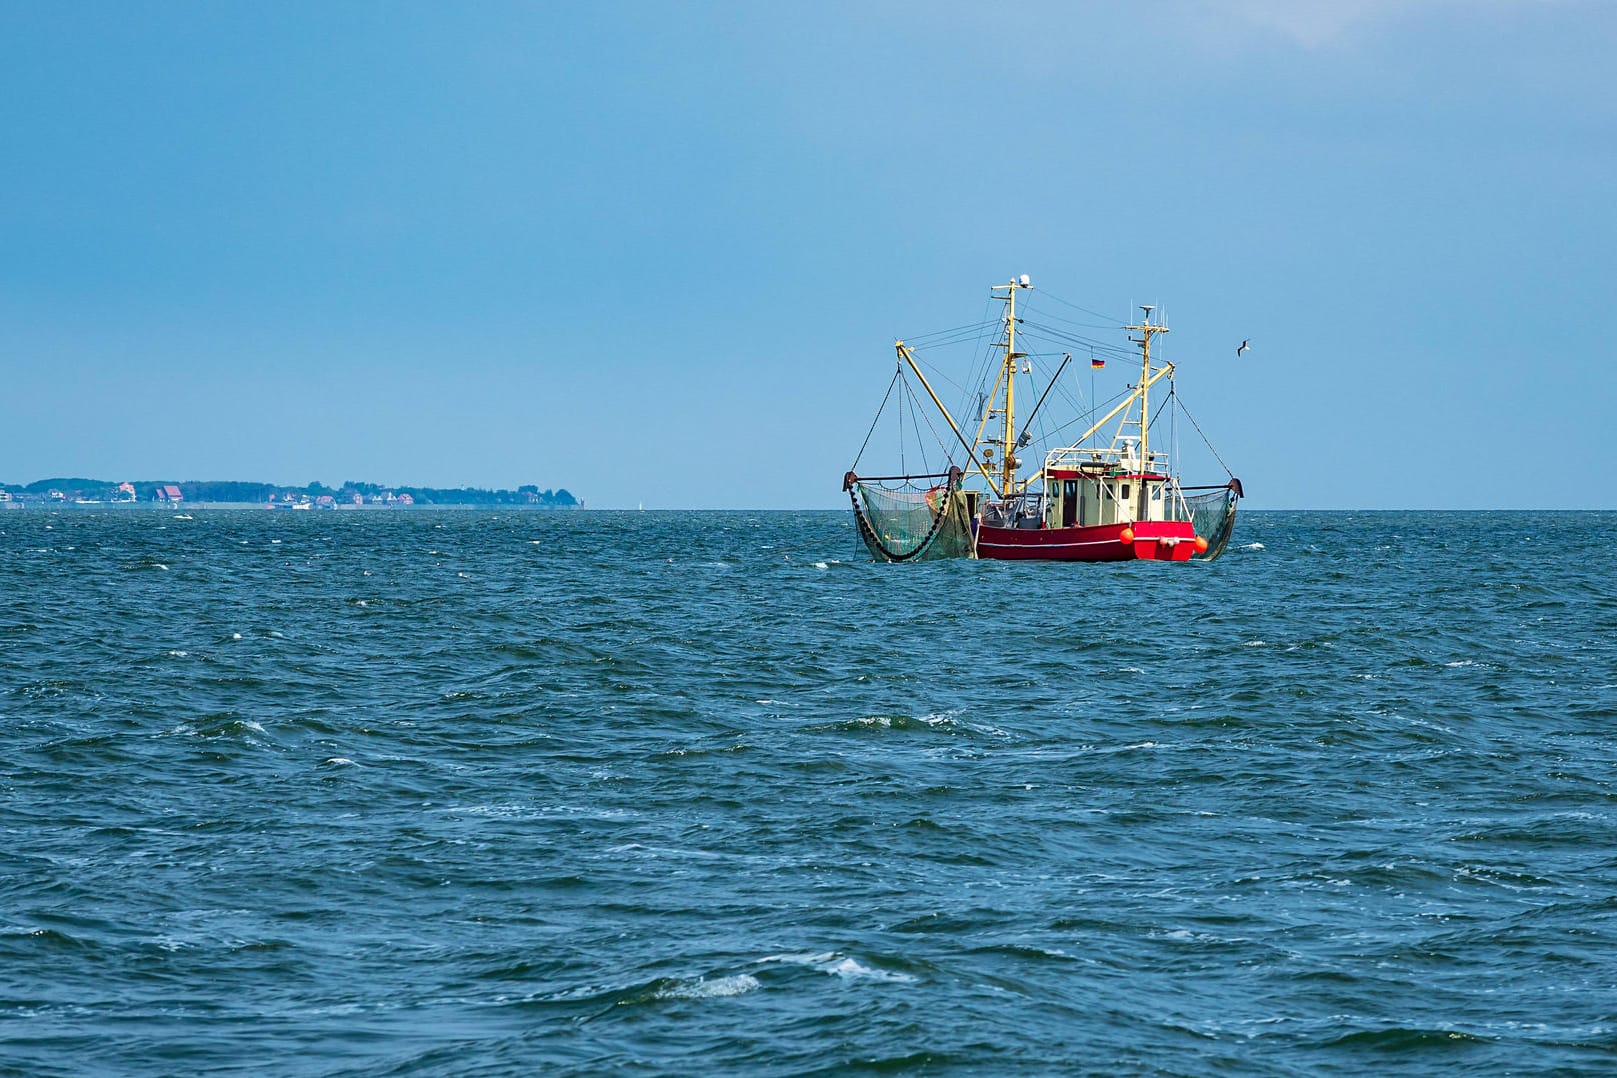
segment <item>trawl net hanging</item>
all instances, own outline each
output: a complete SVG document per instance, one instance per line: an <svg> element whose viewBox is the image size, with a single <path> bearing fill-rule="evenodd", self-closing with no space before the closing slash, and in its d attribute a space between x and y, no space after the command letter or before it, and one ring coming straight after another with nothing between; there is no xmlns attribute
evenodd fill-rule
<svg viewBox="0 0 1617 1078"><path fill-rule="evenodd" d="M1232 480L1228 486L1204 493L1186 496L1185 501L1190 510L1195 533L1208 541L1205 553L1195 555L1195 560L1210 561L1220 556L1225 549L1232 533L1238 501L1242 494L1239 480Z"/></svg>
<svg viewBox="0 0 1617 1078"><path fill-rule="evenodd" d="M896 562L973 556L972 530L966 495L961 489L963 474L956 467L944 475L900 478L904 485L897 488L877 485L885 480L863 480L850 471L845 478L844 489L848 491L862 540L877 561ZM936 485L917 486L930 480Z"/></svg>

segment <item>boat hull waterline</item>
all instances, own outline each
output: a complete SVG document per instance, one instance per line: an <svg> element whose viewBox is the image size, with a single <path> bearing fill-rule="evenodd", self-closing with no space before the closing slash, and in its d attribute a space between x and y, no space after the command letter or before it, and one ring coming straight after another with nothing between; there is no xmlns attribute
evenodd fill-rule
<svg viewBox="0 0 1617 1078"><path fill-rule="evenodd" d="M1198 540L1191 523L1174 521L1034 529L997 527L984 524L978 527L976 554L979 559L1103 562L1142 560L1184 562L1206 549L1206 539Z"/></svg>

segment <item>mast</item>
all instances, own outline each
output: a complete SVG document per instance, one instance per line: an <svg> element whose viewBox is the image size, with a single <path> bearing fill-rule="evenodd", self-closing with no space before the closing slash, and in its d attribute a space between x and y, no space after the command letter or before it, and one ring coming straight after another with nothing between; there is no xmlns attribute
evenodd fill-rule
<svg viewBox="0 0 1617 1078"><path fill-rule="evenodd" d="M1151 325L1150 318L1154 306L1141 306L1144 317L1139 325L1125 327L1132 332L1140 332L1142 337L1129 339L1142 347L1142 372L1138 394L1140 406L1139 420L1141 476L1145 475L1149 466L1149 444L1148 433L1149 415L1148 404L1149 388L1153 381L1150 356L1151 338L1154 333L1165 333L1170 330L1162 324ZM1138 520L1146 520L1149 502L1146 483L1143 478L1139 481Z"/></svg>
<svg viewBox="0 0 1617 1078"><path fill-rule="evenodd" d="M1015 473L1021 462L1015 457L1014 392L1014 378L1016 370L1016 360L1025 356L1015 350L1015 296L1018 289L1028 289L1032 287L1028 276L1024 274L1003 286L992 286L991 292L1005 291L1007 307L1005 316L1006 332L1003 374L1005 393L1003 413L1003 437L1001 441L1001 476L1000 491L1004 497L1013 492Z"/></svg>

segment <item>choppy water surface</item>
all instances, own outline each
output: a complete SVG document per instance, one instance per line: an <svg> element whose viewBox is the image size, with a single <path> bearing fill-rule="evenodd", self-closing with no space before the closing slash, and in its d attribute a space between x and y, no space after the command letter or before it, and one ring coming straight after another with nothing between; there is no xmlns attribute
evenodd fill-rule
<svg viewBox="0 0 1617 1078"><path fill-rule="evenodd" d="M0 1069L31 1074L238 1072L306 1074L1033 1072L1212 1074L1608 1073L1617 1068L1617 594L1603 554L1617 546L1617 514L1248 514L1215 565L869 564L844 514L28 511L0 512Z"/></svg>

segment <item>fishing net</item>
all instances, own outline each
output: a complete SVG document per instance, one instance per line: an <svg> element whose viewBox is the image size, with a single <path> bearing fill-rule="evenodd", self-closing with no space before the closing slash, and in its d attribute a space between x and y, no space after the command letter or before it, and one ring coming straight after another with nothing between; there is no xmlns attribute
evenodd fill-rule
<svg viewBox="0 0 1617 1078"><path fill-rule="evenodd" d="M1184 496L1196 534L1207 539L1207 551L1195 556L1196 560L1212 561L1223 553L1232 533L1239 496L1239 490L1232 486L1204 493Z"/></svg>
<svg viewBox="0 0 1617 1078"><path fill-rule="evenodd" d="M845 479L861 539L878 561L895 562L975 556L966 494L961 489L962 475L956 470L945 477L928 477L945 481L929 487L904 486L896 489L877 485L874 481L862 480L850 472Z"/></svg>

